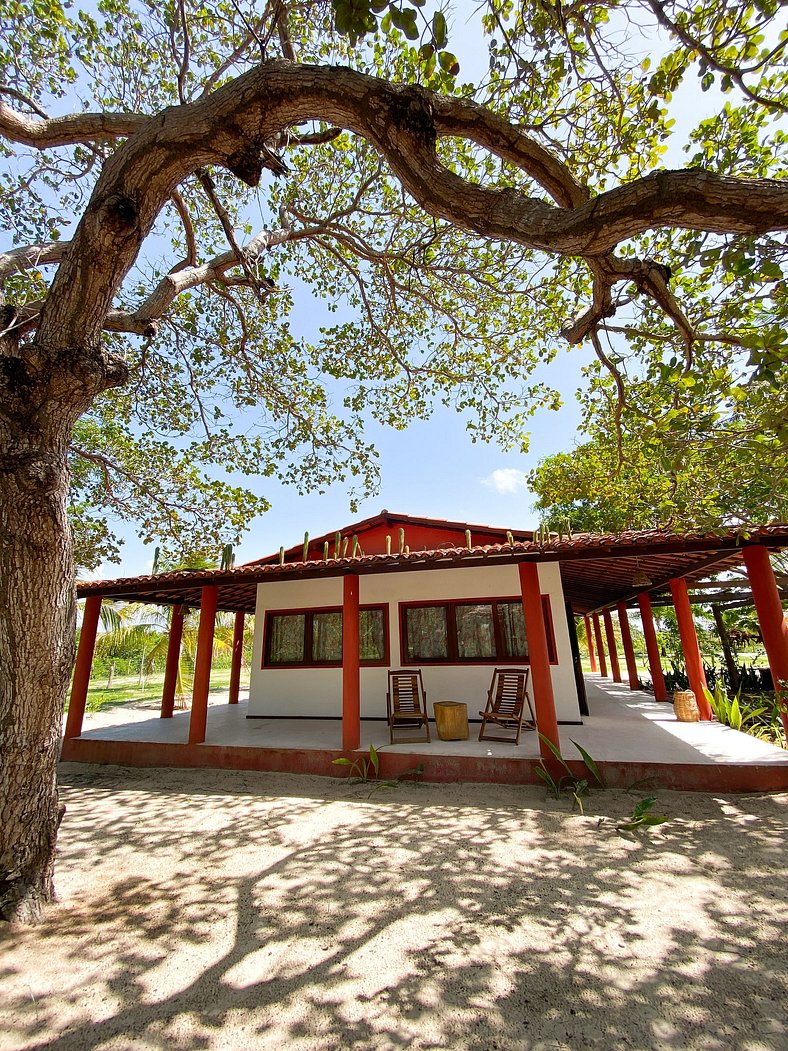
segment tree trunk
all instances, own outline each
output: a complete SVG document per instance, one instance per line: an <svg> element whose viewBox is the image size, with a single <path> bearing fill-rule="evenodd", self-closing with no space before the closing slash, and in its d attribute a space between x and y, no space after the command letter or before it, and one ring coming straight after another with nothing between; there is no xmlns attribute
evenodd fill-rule
<svg viewBox="0 0 788 1051"><path fill-rule="evenodd" d="M724 660L727 668L731 689L735 694L740 686L740 674L732 653L729 636L724 622L720 608L717 604L712 604L711 608L721 644Z"/></svg>
<svg viewBox="0 0 788 1051"><path fill-rule="evenodd" d="M73 426L98 391L124 380L127 368L99 349L58 351L33 344L21 349L6 342L0 345L0 918L32 921L54 897L53 873L56 835L63 811L58 801L55 772L64 705L74 655L76 606L70 530L66 510L69 479L67 452Z"/></svg>
<svg viewBox="0 0 788 1051"><path fill-rule="evenodd" d="M0 577L3 589L0 604L0 851L0 916L7 919L35 920L42 905L53 900L53 872L55 840L62 813L58 801L55 772L63 708L74 654L75 600L70 533L66 515L68 480L66 453L70 425L60 437L50 426L45 435L30 435L26 442L11 432L0 415Z"/></svg>

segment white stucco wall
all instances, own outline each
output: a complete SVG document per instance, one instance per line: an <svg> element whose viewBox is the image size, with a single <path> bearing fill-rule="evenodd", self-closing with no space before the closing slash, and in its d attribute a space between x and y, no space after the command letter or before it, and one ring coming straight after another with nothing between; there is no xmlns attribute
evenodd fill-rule
<svg viewBox="0 0 788 1051"><path fill-rule="evenodd" d="M342 668L262 668L263 636L266 610L342 606L342 578L317 579L270 582L258 586L249 708L249 715L306 716L341 716ZM516 565L368 575L359 576L360 604L389 604L390 657L392 670L401 667L399 603L449 599L514 597L520 594L519 576ZM551 667L558 721L580 722L559 565L539 564L540 591L550 598L558 664ZM422 671L430 716L434 700L449 699L466 702L471 719L483 708L494 665L451 666L423 664ZM361 668L361 718L386 717L387 667Z"/></svg>

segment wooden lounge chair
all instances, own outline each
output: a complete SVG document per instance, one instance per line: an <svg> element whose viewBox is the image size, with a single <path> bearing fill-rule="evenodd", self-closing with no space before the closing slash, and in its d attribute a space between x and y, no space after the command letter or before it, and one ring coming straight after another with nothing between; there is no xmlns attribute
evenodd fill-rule
<svg viewBox="0 0 788 1051"><path fill-rule="evenodd" d="M486 709L478 714L483 718L478 740L491 740L509 742L519 744L520 734L524 725L527 730L536 730L536 721L527 688L530 669L495 668L488 693ZM492 723L501 729L509 732L508 736L494 735L487 732L488 723ZM530 722L523 722L524 705L527 703L530 714Z"/></svg>
<svg viewBox="0 0 788 1051"><path fill-rule="evenodd" d="M388 672L387 709L391 743L430 741L430 733L426 703L426 694L424 690L421 671L401 671ZM395 742L394 733L399 728L419 728L419 736L401 737Z"/></svg>

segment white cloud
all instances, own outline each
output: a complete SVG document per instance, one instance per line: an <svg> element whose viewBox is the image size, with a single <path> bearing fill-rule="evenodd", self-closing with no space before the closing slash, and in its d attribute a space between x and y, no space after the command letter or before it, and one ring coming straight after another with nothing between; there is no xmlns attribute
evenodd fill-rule
<svg viewBox="0 0 788 1051"><path fill-rule="evenodd" d="M483 485L501 495L513 495L527 491L527 487L524 472L515 468L496 469L481 481Z"/></svg>

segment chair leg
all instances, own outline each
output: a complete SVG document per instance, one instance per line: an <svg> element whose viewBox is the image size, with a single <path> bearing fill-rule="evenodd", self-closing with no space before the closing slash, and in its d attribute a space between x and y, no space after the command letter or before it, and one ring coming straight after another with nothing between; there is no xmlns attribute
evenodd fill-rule
<svg viewBox="0 0 788 1051"><path fill-rule="evenodd" d="M521 709L520 716L518 722L516 735L515 740L516 747L517 745L518 747L522 728L523 716L522 710Z"/></svg>

